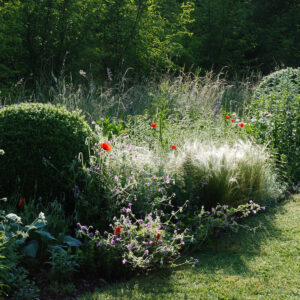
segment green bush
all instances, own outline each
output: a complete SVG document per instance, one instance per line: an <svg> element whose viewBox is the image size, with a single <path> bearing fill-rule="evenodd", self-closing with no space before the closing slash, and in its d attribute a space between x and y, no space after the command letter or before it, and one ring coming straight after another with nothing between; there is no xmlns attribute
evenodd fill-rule
<svg viewBox="0 0 300 300"><path fill-rule="evenodd" d="M276 159L278 165L282 171L289 176L292 181L299 181L300 175L300 68L296 69L289 68L274 73L268 76L266 76L255 92L255 97L249 107L249 132L256 137L259 142L268 144Z"/></svg>
<svg viewBox="0 0 300 300"><path fill-rule="evenodd" d="M0 145L4 150L6 155L0 160L0 169L5 171L0 173L0 195L8 195L19 188L19 192L25 195L33 195L33 193L45 194L51 191L55 193L63 191L64 180L58 176L58 172L56 172L50 168L46 168L42 161L48 160L60 171L68 164L82 151L84 159L88 157L88 148L85 144L86 138L91 135L91 129L80 114L80 111L69 112L64 108L47 104L35 104L25 103L23 104L8 106L0 110ZM19 185L16 187L17 181Z"/></svg>
<svg viewBox="0 0 300 300"><path fill-rule="evenodd" d="M259 84L254 93L254 98L258 98L264 95L271 95L275 93L281 94L282 92L287 91L295 95L300 93L300 68L295 69L291 68L287 68L279 71L274 72L269 75L264 77L261 83Z"/></svg>

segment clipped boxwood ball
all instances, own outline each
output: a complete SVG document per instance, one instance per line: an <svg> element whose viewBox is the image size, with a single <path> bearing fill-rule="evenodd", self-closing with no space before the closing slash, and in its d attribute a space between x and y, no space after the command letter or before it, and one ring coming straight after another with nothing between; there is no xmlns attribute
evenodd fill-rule
<svg viewBox="0 0 300 300"><path fill-rule="evenodd" d="M300 94L300 68L287 68L274 72L267 76L265 76L259 85L256 89L254 94L254 98L258 98L263 95L277 94L281 94L282 92L287 91L295 95Z"/></svg>
<svg viewBox="0 0 300 300"><path fill-rule="evenodd" d="M64 192L64 180L54 168L45 165L43 161L48 160L60 171L76 157L82 151L84 159L88 159L88 148L85 143L87 137L91 136L91 129L82 116L79 111L69 112L64 108L47 104L40 104L25 103L3 107L0 111L0 148L5 151L5 155L0 158L0 196L7 196L17 191L24 195L30 196L37 195L35 196Z"/></svg>

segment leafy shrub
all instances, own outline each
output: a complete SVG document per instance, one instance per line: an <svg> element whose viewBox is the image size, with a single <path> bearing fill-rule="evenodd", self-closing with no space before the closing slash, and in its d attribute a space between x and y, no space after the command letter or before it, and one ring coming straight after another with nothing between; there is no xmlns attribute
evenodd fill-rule
<svg viewBox="0 0 300 300"><path fill-rule="evenodd" d="M120 217L114 217L114 222L110 226L110 232L105 231L103 235L91 226L90 227L84 226L78 223L79 228L78 232L79 236L86 236L98 248L103 252L101 257L104 262L108 257L113 265L117 265L120 269L124 268L134 270L149 270L162 267L175 261L180 258L180 250L183 246L188 235L188 230L179 230L175 223L176 215L188 204L188 201L176 211L172 211L170 215L161 210L154 209L153 213L146 214L143 218L136 217L132 210L132 205L130 202L127 208L123 208Z"/></svg>
<svg viewBox="0 0 300 300"><path fill-rule="evenodd" d="M263 95L281 94L283 92L287 91L292 94L296 95L300 93L300 68L295 69L291 68L287 68L279 71L274 72L267 76L265 76L254 92L254 97L255 99L259 98Z"/></svg>
<svg viewBox="0 0 300 300"><path fill-rule="evenodd" d="M262 143L268 144L273 154L275 155L278 166L289 176L292 181L299 181L300 175L300 68L296 69L289 68L274 73L266 77L260 85L255 93L255 97L249 107L249 126L248 131L255 136L258 141Z"/></svg>
<svg viewBox="0 0 300 300"><path fill-rule="evenodd" d="M8 285L11 287L10 294L13 298L11 299L22 299L27 300L38 299L39 290L34 281L28 279L28 275L29 273L25 268L21 267L15 267L9 274L7 281Z"/></svg>
<svg viewBox="0 0 300 300"><path fill-rule="evenodd" d="M70 247L77 247L79 243L78 240L70 236L62 234L59 234L57 238L52 235L51 233L46 230L47 220L43 212L40 212L38 216L31 224L27 225L23 225L21 217L13 213L5 215L5 213L1 211L0 218L0 228L4 233L3 241L11 241L18 246L21 253L27 257L34 258L39 257L40 259L44 257L46 251L55 248L63 250L63 248Z"/></svg>
<svg viewBox="0 0 300 300"><path fill-rule="evenodd" d="M58 176L52 169L45 169L42 163L43 160L49 159L55 167L60 170L82 151L84 159L88 157L88 149L85 144L86 138L91 135L91 129L80 114L80 111L69 112L65 109L60 107L47 104L27 104L7 106L0 110L0 144L6 154L0 162L0 168L5 171L0 174L0 183L1 181L0 193L7 195L13 190L17 190L15 184L18 177L22 195L33 195L37 183L38 188L37 193L41 194L45 193L49 194L51 188L53 192L59 192L64 191L62 178L54 178Z"/></svg>
<svg viewBox="0 0 300 300"><path fill-rule="evenodd" d="M78 258L76 254L72 254L71 248L67 248L69 249L67 251L59 247L54 248L54 246L50 251L50 260L46 263L51 265L49 276L50 279L55 279L61 282L71 278L74 272L78 270L75 268L79 266L77 262Z"/></svg>
<svg viewBox="0 0 300 300"><path fill-rule="evenodd" d="M236 207L241 204L245 203L250 199L254 199L260 201L267 198L272 199L278 197L280 193L276 181L276 177L272 172L271 162L266 151L262 147L256 146L248 142L238 141L231 145L225 142L218 146L207 141L203 142L186 140L183 146L175 153L170 154L165 170L175 177L174 192L180 197L188 197L197 210L203 205L207 209L214 207L218 204L224 205L225 204Z"/></svg>
<svg viewBox="0 0 300 300"><path fill-rule="evenodd" d="M214 208L207 210L203 208L196 210L190 207L189 200L186 200L183 206L180 206L168 213L161 209L155 209L151 212L143 215L143 217L138 217L133 213L132 209L135 204L129 204L126 208L124 207L120 216L114 218L109 230L101 233L92 226L86 226L78 223L78 235L86 240L80 249L81 261L81 268L98 272L107 279L120 279L121 274L129 274L137 271L141 272L164 267L170 264L175 264L181 257L182 251L187 249L188 247L199 248L204 241L211 235L227 230L237 231L241 227L251 230L254 229L246 225L239 224L239 220L248 216L257 214L260 211L264 211L266 208L255 203L251 200L247 203L234 208L227 205L218 205ZM181 264L188 263L195 263L198 261L192 258L185 261L181 260Z"/></svg>
<svg viewBox="0 0 300 300"><path fill-rule="evenodd" d="M84 223L88 223L103 229L114 216L119 213L120 208L130 203L136 203L134 212L150 210L155 205L168 199L167 188L171 180L165 176L161 168L162 162L154 152L144 147L138 147L131 144L127 136L123 134L119 137L115 137L109 142L100 132L98 136L99 142L94 145L91 149L89 168L85 167L79 182L74 187L74 200L76 203L76 221Z"/></svg>
<svg viewBox="0 0 300 300"><path fill-rule="evenodd" d="M6 246L6 242L3 242L3 236L4 234L1 230L0 235L0 297L7 294L6 292L9 287L5 282L5 281L8 276L9 271L11 266L10 267L10 263L7 258L3 255L5 253L3 253Z"/></svg>

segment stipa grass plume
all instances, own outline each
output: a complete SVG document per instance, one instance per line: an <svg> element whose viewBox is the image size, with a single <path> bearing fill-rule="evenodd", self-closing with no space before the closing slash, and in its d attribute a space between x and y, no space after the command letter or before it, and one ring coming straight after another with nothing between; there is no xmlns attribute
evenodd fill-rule
<svg viewBox="0 0 300 300"><path fill-rule="evenodd" d="M276 175L273 173L269 156L264 147L253 144L249 141L238 141L231 145L225 142L218 145L211 142L200 142L197 140L190 141L186 140L178 153L172 153L169 158L166 168L170 173L176 176L177 184L181 185L181 189L188 191L188 195L199 208L203 205L208 208L212 207L219 203L235 206L245 203L250 199L255 199L255 201L259 201L272 198L276 198L279 194L278 185L276 181Z"/></svg>

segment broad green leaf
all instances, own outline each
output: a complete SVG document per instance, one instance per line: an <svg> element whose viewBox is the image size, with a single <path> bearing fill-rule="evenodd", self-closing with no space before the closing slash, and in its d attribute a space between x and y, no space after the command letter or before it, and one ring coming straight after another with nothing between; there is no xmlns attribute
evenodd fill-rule
<svg viewBox="0 0 300 300"><path fill-rule="evenodd" d="M36 230L35 232L42 236L44 238L49 239L56 240L56 238L52 236L49 232L41 230Z"/></svg>
<svg viewBox="0 0 300 300"><path fill-rule="evenodd" d="M29 242L23 249L23 253L27 256L29 256L35 258L36 256L37 251L39 246L37 241L35 240L33 240Z"/></svg>
<svg viewBox="0 0 300 300"><path fill-rule="evenodd" d="M78 247L78 246L81 242L79 240L72 237L68 235L64 237L64 243L65 243L72 247L73 246Z"/></svg>

